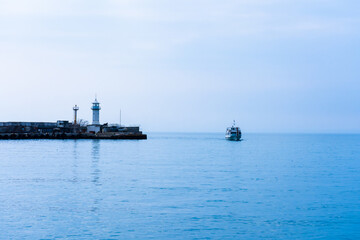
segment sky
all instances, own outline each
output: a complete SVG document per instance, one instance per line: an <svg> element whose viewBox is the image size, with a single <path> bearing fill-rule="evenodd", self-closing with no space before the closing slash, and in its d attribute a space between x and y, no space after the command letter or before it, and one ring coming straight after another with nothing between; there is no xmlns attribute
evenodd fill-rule
<svg viewBox="0 0 360 240"><path fill-rule="evenodd" d="M72 106L79 105L78 117L91 122L91 103L96 95L101 105L100 122L118 123L121 108L122 124L139 124L145 132L224 132L234 119L244 132L285 133L360 133L360 1L353 0L147 0L7 0L0 0L0 121L40 121L73 120Z"/></svg>

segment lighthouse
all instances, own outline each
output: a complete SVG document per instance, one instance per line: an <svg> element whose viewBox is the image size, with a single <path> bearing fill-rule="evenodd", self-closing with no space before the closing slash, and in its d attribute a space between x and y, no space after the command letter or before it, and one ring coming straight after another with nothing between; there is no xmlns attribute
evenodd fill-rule
<svg viewBox="0 0 360 240"><path fill-rule="evenodd" d="M77 112L79 109L79 108L76 104L73 108L74 112L74 123L76 126L77 122Z"/></svg>
<svg viewBox="0 0 360 240"><path fill-rule="evenodd" d="M92 104L91 110L93 111L93 119L92 124L87 126L87 132L91 133L95 133L95 134L101 131L101 127L99 119L99 113L101 108L100 107L100 103L98 102L96 97L95 96L95 100Z"/></svg>
<svg viewBox="0 0 360 240"><path fill-rule="evenodd" d="M99 114L101 107L100 109L100 104L97 100L97 98L95 98L95 101L91 104L93 104L91 108L91 109L93 112L93 120L92 125L100 125L99 118Z"/></svg>

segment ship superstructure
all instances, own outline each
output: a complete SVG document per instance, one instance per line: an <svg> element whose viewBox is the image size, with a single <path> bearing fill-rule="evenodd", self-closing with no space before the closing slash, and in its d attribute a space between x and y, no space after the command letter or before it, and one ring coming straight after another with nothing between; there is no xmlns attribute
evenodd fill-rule
<svg viewBox="0 0 360 240"><path fill-rule="evenodd" d="M226 132L225 137L227 140L235 141L239 141L241 138L242 133L241 132L240 128L236 126L235 122L234 120L232 127L227 128Z"/></svg>

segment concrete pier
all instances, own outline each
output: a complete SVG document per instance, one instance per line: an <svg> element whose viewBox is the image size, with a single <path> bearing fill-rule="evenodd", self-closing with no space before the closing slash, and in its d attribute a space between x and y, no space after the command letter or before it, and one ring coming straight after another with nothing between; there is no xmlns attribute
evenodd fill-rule
<svg viewBox="0 0 360 240"><path fill-rule="evenodd" d="M122 139L127 140L125 139L139 140L143 140L147 139L147 135L146 134L138 133L99 133L95 134L87 133L63 133L55 134L35 133L0 133L0 140L8 140L15 139L13 140L19 139L17 140L24 139L109 139L118 140Z"/></svg>
<svg viewBox="0 0 360 240"><path fill-rule="evenodd" d="M99 120L100 116L99 112L101 108L99 103L95 97L95 101L92 103L93 119L92 124L87 124L87 121L77 121L77 112L79 108L76 104L73 108L74 112L74 121L72 122L65 120L59 120L55 122L0 122L0 139L75 139L147 139L147 135L142 133L139 126L127 126L116 124L109 124L107 123L101 124Z"/></svg>

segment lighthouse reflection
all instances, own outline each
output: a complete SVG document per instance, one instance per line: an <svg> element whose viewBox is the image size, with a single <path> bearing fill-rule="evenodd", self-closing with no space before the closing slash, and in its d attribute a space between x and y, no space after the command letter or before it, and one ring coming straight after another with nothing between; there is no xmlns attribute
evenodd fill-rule
<svg viewBox="0 0 360 240"><path fill-rule="evenodd" d="M75 138L75 140L73 140L73 155L72 172L73 175L72 180L74 182L78 182L78 171L77 173L78 165L78 142Z"/></svg>
<svg viewBox="0 0 360 240"><path fill-rule="evenodd" d="M100 180L100 176L101 172L99 168L100 150L100 140L95 140L92 140L92 166L91 164L92 173L91 171L92 179L91 181L96 185L101 185Z"/></svg>
<svg viewBox="0 0 360 240"><path fill-rule="evenodd" d="M92 140L92 149L91 154L92 158L91 165L91 181L93 184L93 191L94 191L92 195L94 196L93 203L93 204L90 210L92 212L96 212L99 210L99 206L101 202L102 198L100 197L101 195L100 186L102 185L100 181L101 170L99 169L100 153L100 140ZM96 217L96 221L100 221L101 220Z"/></svg>

